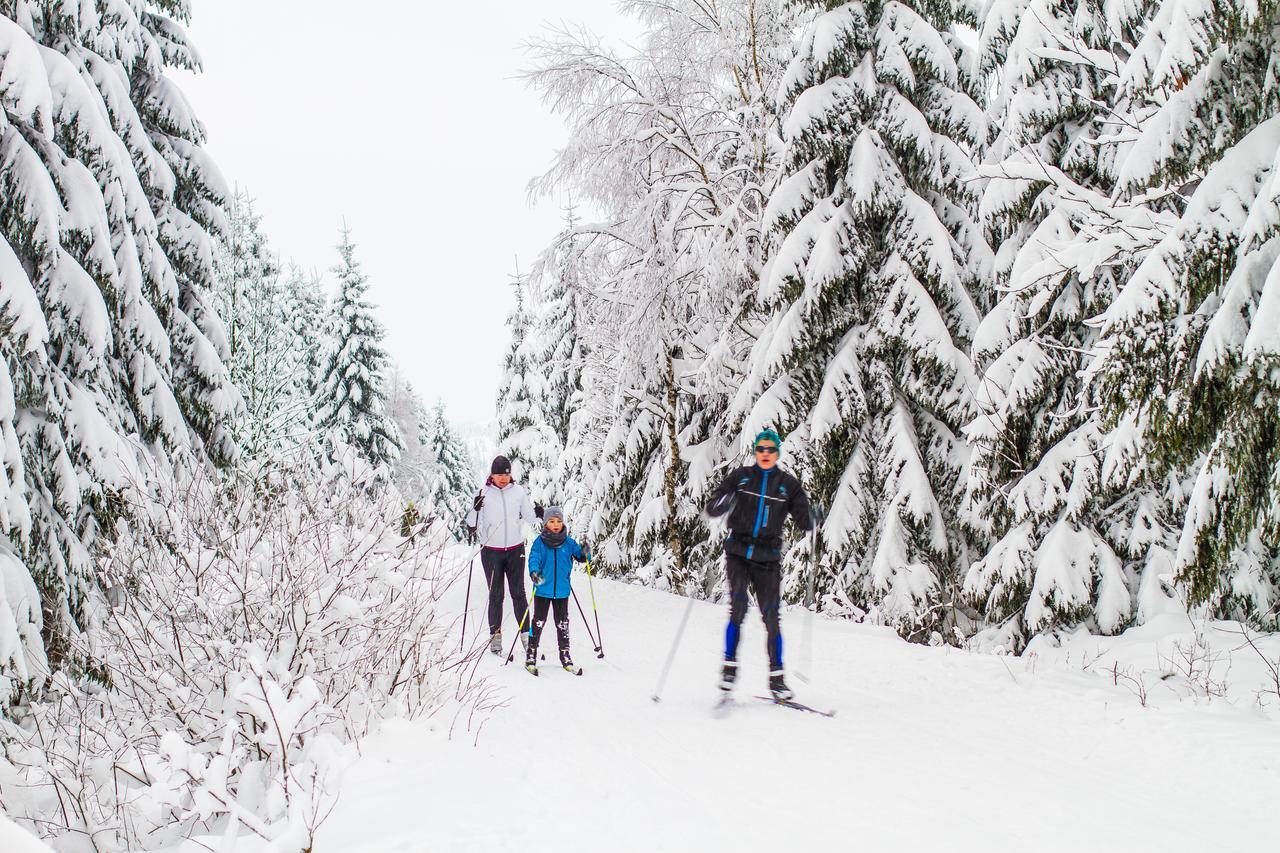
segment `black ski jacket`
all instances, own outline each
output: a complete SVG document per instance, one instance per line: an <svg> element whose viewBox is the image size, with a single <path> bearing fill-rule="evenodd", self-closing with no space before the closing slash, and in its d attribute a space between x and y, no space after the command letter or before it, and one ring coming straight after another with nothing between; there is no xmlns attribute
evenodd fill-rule
<svg viewBox="0 0 1280 853"><path fill-rule="evenodd" d="M782 529L788 513L800 530L809 531L814 526L809 499L799 481L778 467L767 470L753 465L734 470L711 494L705 511L714 518L728 513L729 535L725 542L725 552L758 562L779 562L782 555Z"/></svg>

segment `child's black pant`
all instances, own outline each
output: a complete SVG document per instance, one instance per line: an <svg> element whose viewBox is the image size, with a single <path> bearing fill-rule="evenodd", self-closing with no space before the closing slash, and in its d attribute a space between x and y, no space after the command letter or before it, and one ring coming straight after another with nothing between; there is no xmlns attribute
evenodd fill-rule
<svg viewBox="0 0 1280 853"><path fill-rule="evenodd" d="M491 634L497 632L502 624L503 590L504 578L510 592L513 611L518 625L522 623L527 630L528 605L524 587L525 567L525 551L523 545L509 550L482 548L480 557L488 587L488 621Z"/></svg>
<svg viewBox="0 0 1280 853"><path fill-rule="evenodd" d="M534 607L533 631L530 641L529 648L531 652L536 649L550 608L553 610L559 650L563 652L569 649L569 631L568 598L546 598L534 594Z"/></svg>

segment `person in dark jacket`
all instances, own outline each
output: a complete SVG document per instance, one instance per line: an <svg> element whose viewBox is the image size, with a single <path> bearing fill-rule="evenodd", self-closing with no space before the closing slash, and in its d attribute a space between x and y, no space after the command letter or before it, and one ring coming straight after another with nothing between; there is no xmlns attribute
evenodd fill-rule
<svg viewBox="0 0 1280 853"><path fill-rule="evenodd" d="M757 434L754 447L755 464L735 470L711 493L706 512L714 517L727 515L729 534L724 543L727 578L730 596L729 620L726 628L724 660L720 688L731 691L737 676L737 650L741 627L749 603L748 588L754 591L767 632L767 647L770 666L769 688L775 699L789 700L795 696L785 683L783 667L783 644L780 623L781 566L784 522L788 516L803 531L813 530L814 518L808 497L799 481L777 466L781 440L777 431L766 429Z"/></svg>
<svg viewBox="0 0 1280 853"><path fill-rule="evenodd" d="M571 594L570 576L573 562L586 562L591 552L585 543L581 545L568 535L562 510L555 505L545 509L543 527L530 552L528 567L534 589L532 632L526 653L526 667L532 674L537 675L537 649L549 609L553 612L557 634L560 662L565 669L578 674L582 672L571 660L569 644L569 623L568 600Z"/></svg>

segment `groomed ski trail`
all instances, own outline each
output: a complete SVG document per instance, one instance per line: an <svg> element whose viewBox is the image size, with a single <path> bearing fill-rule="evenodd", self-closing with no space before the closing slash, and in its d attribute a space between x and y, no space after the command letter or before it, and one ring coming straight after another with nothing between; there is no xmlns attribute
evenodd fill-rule
<svg viewBox="0 0 1280 853"><path fill-rule="evenodd" d="M1096 675L1026 661L908 645L884 629L815 618L812 684L802 683L804 614L784 612L789 678L800 702L840 712L830 719L753 700L767 688L763 627L753 607L743 631L741 670L731 713L714 715L725 607L697 602L660 705L649 699L686 601L662 592L596 579L606 658L598 661L579 618L572 620L573 652L586 677L545 666L538 678L485 652L478 667L507 701L476 732L458 728L448 737L449 719L394 722L363 745L363 757L347 774L338 806L318 834L316 849L338 853L655 851L928 850L1036 853L1094 851L1242 851L1263 849L1274 835L1274 804L1280 800L1280 725L1249 709L1170 702L1144 709L1131 692ZM458 584L442 604L461 612L463 591ZM473 598L469 625L479 624L483 606ZM508 606L503 634L515 628Z"/></svg>

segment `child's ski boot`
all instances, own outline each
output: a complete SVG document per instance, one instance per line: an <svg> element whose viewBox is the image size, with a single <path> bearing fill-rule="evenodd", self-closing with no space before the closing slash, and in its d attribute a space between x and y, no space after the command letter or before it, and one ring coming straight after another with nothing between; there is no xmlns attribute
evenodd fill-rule
<svg viewBox="0 0 1280 853"><path fill-rule="evenodd" d="M793 699L795 694L785 683L783 671L779 669L770 672L769 683L769 689L772 696L776 701L788 701Z"/></svg>
<svg viewBox="0 0 1280 853"><path fill-rule="evenodd" d="M526 651L525 668L531 675L538 676L537 657L537 647L531 644Z"/></svg>
<svg viewBox="0 0 1280 853"><path fill-rule="evenodd" d="M582 668L574 664L567 649L560 649L560 661L564 669L572 674L581 676L583 672Z"/></svg>

